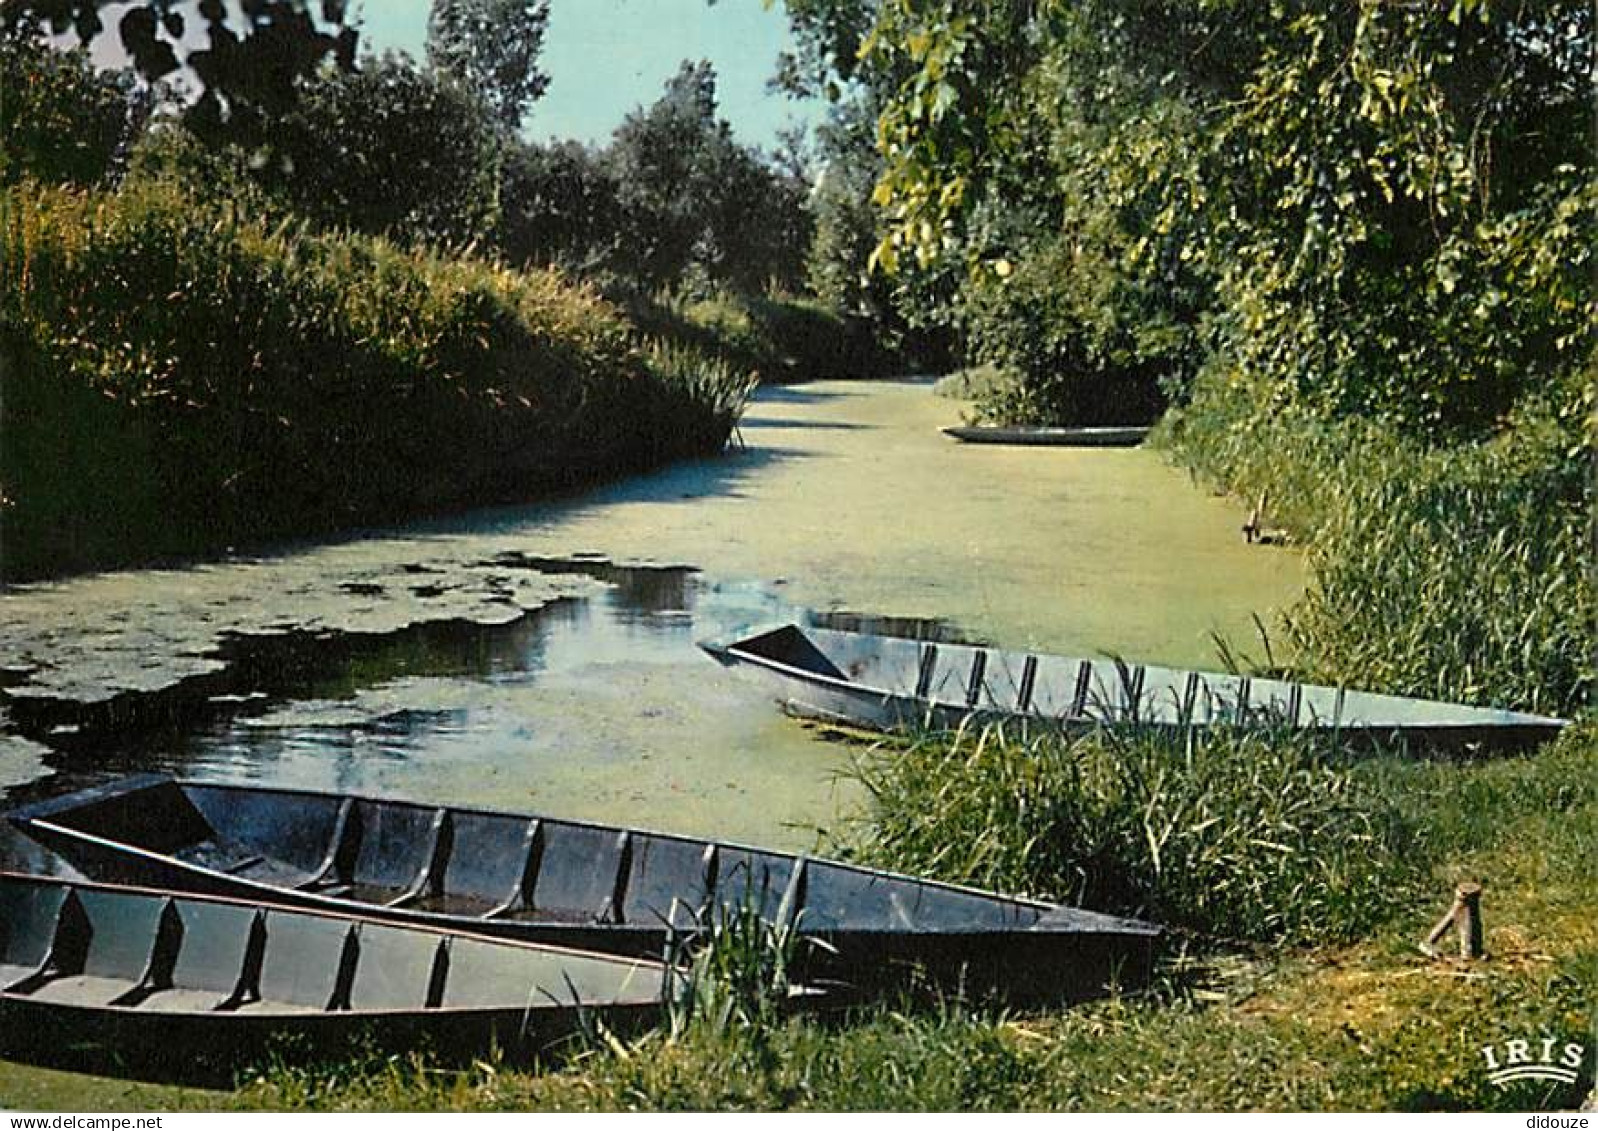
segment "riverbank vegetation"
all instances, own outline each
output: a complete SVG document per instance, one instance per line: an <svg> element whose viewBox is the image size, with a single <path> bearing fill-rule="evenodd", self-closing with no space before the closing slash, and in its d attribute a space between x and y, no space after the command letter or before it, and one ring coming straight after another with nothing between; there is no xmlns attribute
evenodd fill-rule
<svg viewBox="0 0 1598 1131"><path fill-rule="evenodd" d="M623 1042L596 1032L538 1067L488 1062L463 1071L441 1068L424 1057L356 1057L335 1066L266 1066L226 1094L71 1079L71 1102L52 1096L62 1082L44 1074L19 1081L15 1103L92 1108L92 1088L113 1089L119 1109L356 1110L1049 1110L1529 1110L1574 1105L1594 1086L1590 1059L1575 1087L1525 1081L1502 1090L1488 1080L1480 1046L1510 1036L1583 1040L1590 1024L1598 932L1590 914L1598 865L1598 736L1588 721L1536 754L1467 764L1375 756L1357 760L1274 741L1254 782L1225 750L1165 761L1149 782L1094 777L1108 737L1028 745L976 736L894 741L857 753L883 807L883 823L840 833L833 850L952 878L1000 877L1035 894L1068 897L1080 889L1079 868L1061 865L1061 845L1080 845L1087 876L1131 875L1134 881L1098 890L1117 910L1157 909L1178 924L1153 987L1061 1011L1018 1012L926 993L839 1016L777 1016L784 939L762 949L736 933L726 960L701 962L698 999L714 1006L683 1017L679 1025ZM1464 878L1485 879L1486 961L1428 959L1416 947ZM1263 798L1291 778L1279 802ZM1239 802L1268 810L1237 814ZM721 995L743 985L734 1005Z"/></svg>
<svg viewBox="0 0 1598 1131"><path fill-rule="evenodd" d="M226 61L196 51L185 61L204 77L225 64L212 98L186 105L128 74L95 72L84 55L47 46L27 3L8 8L0 49L0 352L6 372L0 421L0 581L184 555L542 495L723 448L756 381L881 373L904 363L865 320L809 295L803 273L811 222L798 172L735 140L719 114L709 65L685 63L656 103L629 116L606 147L524 141L515 130L547 83L536 65L548 5L436 4L426 64L398 55L356 58L343 33L309 24L278 3ZM118 28L145 81L171 70L170 32L131 19ZM275 35L292 41L298 74L280 90L268 42Z"/></svg>
<svg viewBox="0 0 1598 1131"><path fill-rule="evenodd" d="M12 501L5 518L8 574L27 575L56 565L115 560L131 552L175 554L539 494L721 448L748 390L741 375L684 348L646 349L617 310L548 271L514 271L484 261L395 246L383 238L315 231L302 221L255 219L234 203L201 199L178 182L128 181L113 195L29 184L10 191L4 204L3 318L9 356L3 474Z"/></svg>
<svg viewBox="0 0 1598 1131"><path fill-rule="evenodd" d="M1587 558L1594 410L1592 245L1598 207L1589 119L1593 15L1585 6L1468 0L1431 6L1204 3L869 3L856 0L793 0L788 6L800 38L790 80L846 93L837 121L871 120L877 145L858 145L877 175L860 189L879 207L851 248L869 247L890 296L915 294L917 318L937 322L962 343L966 362L1006 378L982 383L980 413L1006 423L1078 424L1164 420L1159 439L1177 460L1262 511L1262 522L1309 548L1314 585L1283 631L1304 674L1324 681L1558 713L1578 709L1590 695L1595 611Z"/></svg>
<svg viewBox="0 0 1598 1131"><path fill-rule="evenodd" d="M94 381L171 414L238 384L239 435L322 447L356 440L279 424L249 393L250 374L300 388L271 350L206 369L201 335L178 377L166 322L149 312L81 342L41 341L47 308L127 318L115 264L141 261L176 308L208 301L185 273L190 255L265 296L315 294L330 272L361 281L334 320L270 322L329 352L352 404L460 395L463 415L493 406L536 431L563 410L631 454L648 441L621 418L638 396L724 436L746 372L805 372L817 333L868 324L881 342L936 341L984 369L982 413L1012 423L1152 421L1171 456L1245 501L1310 555L1310 592L1282 626L1297 673L1328 683L1574 716L1576 723L1545 750L1493 760L1425 761L1395 751L1359 756L1295 736L1095 734L1069 740L934 734L852 750L873 803L860 826L829 830L828 850L874 864L1151 917L1173 928L1157 986L1067 1011L1012 1014L983 1002L919 995L840 1018L775 1017L760 977L737 1006L626 1043L596 1035L561 1062L443 1071L418 1058L264 1070L224 1097L159 1092L155 1105L315 1108L1527 1109L1578 1104L1594 1087L1591 1051L1575 1086L1489 1083L1480 1047L1509 1038L1589 1040L1598 992L1598 735L1590 709L1595 611L1590 564L1594 179L1588 120L1594 19L1589 6L1468 0L1432 5L1054 0L786 0L799 45L783 81L836 96L806 247L775 288L754 287L732 207L680 228L664 208L648 225L640 286L619 275L613 215L651 216L652 196L625 174L705 115L705 76L687 67L661 106L625 126L609 159L577 146L504 151L497 200L507 265L454 256L387 221L360 235L194 207L167 178L110 191L36 184L79 177L84 152L40 148L40 172L11 190L7 245L67 264L6 317L23 355L82 379L44 402L92 439L117 431ZM1465 879L1484 882L1488 959L1469 963L1428 958L1415 947ZM460 350L548 352L586 375L574 405L531 377L461 376ZM143 523L166 496L114 461L190 458L135 429L91 482L142 481ZM462 216L403 213L489 239L490 190ZM566 227L540 228L515 210L542 193L571 205ZM740 176L728 149L705 145L705 200ZM293 216L292 190L235 164L239 182ZM701 352L640 351L628 319ZM294 489L348 490L333 468ZM542 265L584 274L595 290L576 290ZM181 255L172 237L191 215L203 216ZM495 448L478 471L518 463Z"/></svg>

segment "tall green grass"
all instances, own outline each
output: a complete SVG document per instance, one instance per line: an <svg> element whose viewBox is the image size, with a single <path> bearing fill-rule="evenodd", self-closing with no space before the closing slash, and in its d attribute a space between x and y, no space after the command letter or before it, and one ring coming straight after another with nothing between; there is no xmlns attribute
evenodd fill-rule
<svg viewBox="0 0 1598 1131"><path fill-rule="evenodd" d="M707 1029L718 1034L735 1028L765 1031L786 1012L795 985L791 975L800 947L818 944L801 936L791 908L781 908L775 917L767 917L753 896L738 904L714 903L701 911L694 929L672 934L665 957L671 976L668 982L667 1018L670 1035L679 1038L695 1029Z"/></svg>
<svg viewBox="0 0 1598 1131"><path fill-rule="evenodd" d="M1279 734L1128 727L1077 736L1008 737L993 729L886 742L859 757L852 771L870 792L871 810L846 847L873 865L1142 917L1218 940L1321 942L1352 938L1382 919L1418 873L1412 831L1389 801L1312 742Z"/></svg>
<svg viewBox="0 0 1598 1131"><path fill-rule="evenodd" d="M0 345L4 346L5 410L0 418L6 578L215 547L268 536L379 522L466 504L516 499L721 448L751 387L746 375L686 350L645 349L620 311L553 272L519 272L478 260L399 248L380 239L318 232L295 220L263 221L232 202L198 200L172 180L135 178L114 194L20 185L0 197Z"/></svg>
<svg viewBox="0 0 1598 1131"><path fill-rule="evenodd" d="M1244 387L1201 387L1192 404L1166 423L1166 439L1179 461L1250 501L1265 495L1271 516L1308 544L1311 582L1305 599L1286 620L1297 664L1308 678L1397 693L1560 714L1582 709L1592 692L1596 604L1588 560L1591 499L1587 443L1571 424L1531 411L1521 413L1492 440L1428 449L1375 424L1358 420L1328 421L1304 413L1263 408Z"/></svg>
<svg viewBox="0 0 1598 1131"><path fill-rule="evenodd" d="M1591 1058L1574 1086L1527 1082L1502 1090L1487 1081L1479 1047L1508 1035L1586 1040L1598 985L1598 928L1590 913L1598 894L1598 732L1591 722L1573 727L1540 755L1470 763L1367 757L1336 771L1351 803L1376 804L1407 831L1403 841L1336 843L1337 824L1302 812L1289 820L1316 851L1346 861L1369 854L1392 884L1357 943L1215 962L1211 980L1032 1016L989 1012L958 1002L906 1002L836 1018L790 1017L756 1025L692 1023L625 1042L596 1043L555 1065L483 1063L465 1072L444 1072L415 1057L310 1069L271 1068L219 1102L231 1107L354 1110L1285 1110L1541 1110L1578 1105L1593 1087ZM973 783L956 768L943 792L929 782L914 796L969 817L919 841L918 852L945 876L1000 874L996 861L1029 873L1057 857L1028 844L1051 826L1029 815L1050 800L1036 786L1056 771L1023 774L1024 759L1050 753L989 737L979 753L975 735L959 739L973 773L1007 751L1006 773L966 806L955 796ZM1274 823L1277 842L1289 834L1279 821L1259 815L1277 769L1262 771L1259 789L1212 788L1213 816L1250 835L1234 839L1235 868L1274 878L1249 897L1278 908L1294 907L1302 866L1271 867L1272 852L1247 842ZM1489 958L1466 969L1428 959L1414 946L1445 906L1457 878L1483 880ZM927 760L937 743L927 738L899 765L905 778L946 767ZM1304 941L1329 944L1354 921L1325 917ZM1019 834L1007 852L993 847L1012 828ZM1193 905L1192 887L1177 887L1172 896ZM1092 808L1098 791L1066 800ZM1147 823L1129 804L1127 824Z"/></svg>
<svg viewBox="0 0 1598 1131"><path fill-rule="evenodd" d="M267 1072L219 1105L244 1110L474 1111L1238 1111L1242 1110L1533 1111L1575 1107L1593 1086L1590 1066L1574 1086L1529 1082L1501 1090L1488 1082L1479 1064L1483 1034L1553 1032L1579 1040L1583 1030L1564 1027L1584 1012L1595 951L1589 950L1538 969L1488 968L1474 981L1416 977L1418 970L1373 965L1360 970L1389 984L1373 1015L1348 1009L1319 971L1294 964L1277 971L1254 970L1244 1004L1111 1000L1039 1018L1010 1018L953 1007L876 1011L830 1025L793 1019L758 1037L748 1030L698 1031L678 1040L653 1033L640 1041L579 1056L562 1066L528 1070L487 1062L465 1072L442 1072L422 1060L393 1059L357 1071Z"/></svg>

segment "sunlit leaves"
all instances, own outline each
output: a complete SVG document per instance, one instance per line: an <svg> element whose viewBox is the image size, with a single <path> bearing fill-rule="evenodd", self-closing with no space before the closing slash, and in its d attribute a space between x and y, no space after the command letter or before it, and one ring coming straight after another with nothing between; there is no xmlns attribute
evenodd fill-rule
<svg viewBox="0 0 1598 1131"><path fill-rule="evenodd" d="M1131 0L975 5L956 0L896 0L883 5L863 56L886 100L878 138L884 166L875 194L887 226L872 261L889 271L958 254L979 263L1049 243L1048 233L1007 246L989 242L996 209L1027 214L1051 200L1065 240L1111 248L1098 267L1124 280L1106 301L1134 326L1151 317L1142 286L1192 275L1205 339L1261 385L1303 397L1325 411L1373 413L1430 433L1490 428L1516 398L1570 370L1590 301L1573 298L1555 271L1543 270L1531 290L1511 274L1540 255L1519 240L1545 240L1542 263L1585 261L1576 227L1548 216L1591 169L1584 85L1592 44L1592 12L1574 3L1429 5L1193 2L1170 5ZM1183 133L1139 129L1140 103L1184 105ZM1093 289L1079 257L1065 260L1060 286ZM1049 168L1039 168L1027 138L1041 131L1055 138ZM1051 70L1062 76L1045 98L1034 76Z"/></svg>

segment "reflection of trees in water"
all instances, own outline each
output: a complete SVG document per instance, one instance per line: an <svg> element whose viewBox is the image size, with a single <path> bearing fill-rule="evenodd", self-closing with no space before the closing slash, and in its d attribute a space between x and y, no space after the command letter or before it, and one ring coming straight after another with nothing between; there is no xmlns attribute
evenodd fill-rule
<svg viewBox="0 0 1598 1131"><path fill-rule="evenodd" d="M81 772L180 769L192 751L228 732L237 718L262 715L292 700L353 700L363 692L400 679L481 679L544 670L553 634L582 634L594 612L586 597L561 597L499 625L462 620L426 621L385 633L295 630L274 634L233 634L224 638L217 652L223 667L151 692L126 692L104 702L90 703L47 697L6 697L0 682L0 726L70 757ZM690 611L694 599L690 567L627 567L600 560L539 558L506 555L496 565L531 568L545 574L589 576L609 585L605 613L628 623L644 623L662 613ZM459 712L398 709L380 715L292 729L321 746L400 739L413 744L417 735L460 726ZM259 736L276 728L256 728L256 738L235 734L232 741L260 750Z"/></svg>
<svg viewBox="0 0 1598 1131"><path fill-rule="evenodd" d="M623 566L596 557L548 558L506 554L487 563L499 569L527 569L553 576L588 576L608 586L602 600L565 596L499 625L460 620L423 622L383 634L306 630L226 636L217 652L223 667L154 692L124 694L102 704L7 695L0 684L1 728L45 745L50 776L11 791L14 801L84 786L131 772L276 774L295 784L355 791L370 785L380 765L440 754L447 759L518 743L519 728L542 729L544 722L498 699L483 685L536 683L552 671L575 676L580 683L619 659L666 666L702 663L692 638L740 623L805 618L815 625L940 642L969 643L948 621L846 612L805 613L786 604L775 590L754 582L702 587L695 569L685 566Z"/></svg>
<svg viewBox="0 0 1598 1131"><path fill-rule="evenodd" d="M813 612L806 619L814 627L939 643L964 644L982 644L987 642L974 639L964 634L953 624L940 618L898 617L838 610L829 612Z"/></svg>
<svg viewBox="0 0 1598 1131"><path fill-rule="evenodd" d="M646 616L662 613L692 612L694 589L692 581L699 571L689 566L620 565L599 557L550 558L518 553L506 553L495 558L494 565L529 569L551 576L587 576L612 587L607 601L613 610L623 615Z"/></svg>

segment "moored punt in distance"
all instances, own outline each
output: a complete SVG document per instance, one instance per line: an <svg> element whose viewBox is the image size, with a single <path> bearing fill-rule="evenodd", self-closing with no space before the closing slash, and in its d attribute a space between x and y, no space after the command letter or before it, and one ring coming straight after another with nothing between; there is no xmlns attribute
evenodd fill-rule
<svg viewBox="0 0 1598 1131"><path fill-rule="evenodd" d="M1398 741L1438 750L1526 747L1552 738L1565 723L1556 718L1262 678L1180 670L1108 659L1090 660L956 644L927 642L788 624L726 642L706 642L701 646L720 663L756 671L775 692L779 703L793 714L882 730L921 726L948 730L973 717L980 720L1019 719L1077 731L1122 722L1162 727L1267 726L1325 733L1362 745Z"/></svg>
<svg viewBox="0 0 1598 1131"><path fill-rule="evenodd" d="M0 1055L188 1080L229 1080L232 1072L268 1057L350 1054L361 1049L427 1049L451 1059L485 1056L496 1050L521 1057L535 1053L595 1018L623 1028L657 1019L669 984L660 964L251 903L0 872Z"/></svg>
<svg viewBox="0 0 1598 1131"><path fill-rule="evenodd" d="M148 775L85 790L14 810L9 820L91 879L225 895L632 956L658 957L717 916L748 910L800 934L793 979L841 992L897 985L914 968L941 984L1018 1000L1069 1000L1093 996L1111 983L1133 986L1148 976L1158 928L1142 922L876 871L843 863L681 836L544 817L333 794L192 782Z"/></svg>
<svg viewBox="0 0 1598 1131"><path fill-rule="evenodd" d="M1132 447L1142 443L1150 430L1147 426L1028 427L975 426L951 426L943 429L944 433L956 439L970 443L1034 446L1094 447Z"/></svg>

